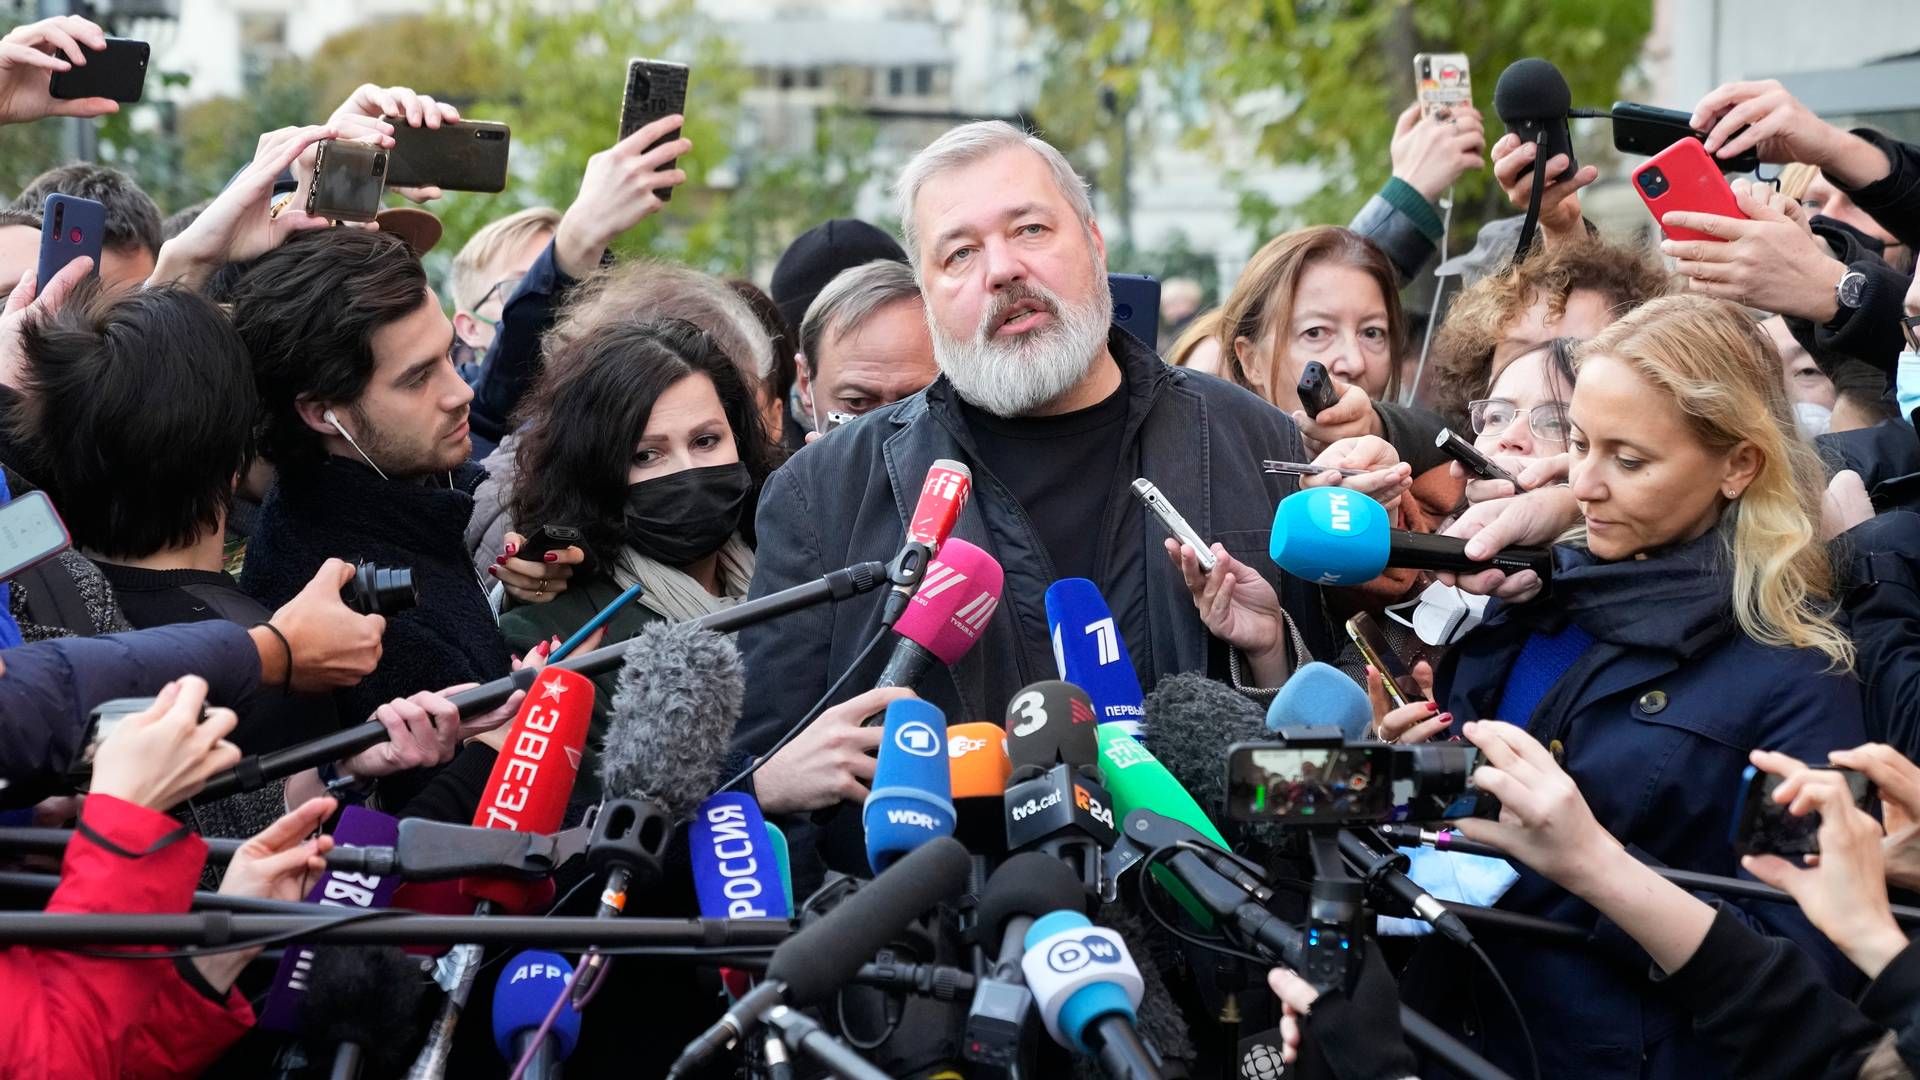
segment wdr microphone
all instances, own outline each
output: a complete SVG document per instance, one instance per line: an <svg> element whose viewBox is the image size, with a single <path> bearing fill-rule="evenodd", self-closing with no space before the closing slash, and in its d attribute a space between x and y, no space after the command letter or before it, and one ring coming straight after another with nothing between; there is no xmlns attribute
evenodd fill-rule
<svg viewBox="0 0 1920 1080"><path fill-rule="evenodd" d="M1532 569L1545 581L1550 578L1553 559L1548 548L1510 547L1485 560L1470 560L1465 554L1465 540L1441 535L1413 533L1392 528L1385 509L1367 495L1332 486L1301 490L1283 499L1275 513L1268 554L1279 567L1296 576L1322 585L1357 585L1375 579L1389 566L1421 570L1472 573L1492 568L1511 573Z"/></svg>
<svg viewBox="0 0 1920 1080"><path fill-rule="evenodd" d="M1366 693L1354 680L1330 665L1316 661L1301 666L1284 684L1269 707L1263 724L1268 732L1281 733L1300 728L1339 727L1344 739L1354 741L1368 738L1373 725L1373 710Z"/></svg>
<svg viewBox="0 0 1920 1080"><path fill-rule="evenodd" d="M557 953L528 949L514 956L502 969L493 997L493 1033L495 1045L510 1067L528 1055L528 1050L554 1003L561 997L574 973L572 965ZM563 1005L521 1075L531 1080L543 1080L556 1074L555 1066L569 1058L578 1041L581 1029L581 1013Z"/></svg>
<svg viewBox="0 0 1920 1080"><path fill-rule="evenodd" d="M883 603L882 627L890 627L902 615L911 599L923 585L932 560L943 548L956 525L970 493L972 478L967 466L959 461L943 458L935 461L927 474L918 500L907 523L904 546L887 569L892 586Z"/></svg>
<svg viewBox="0 0 1920 1080"><path fill-rule="evenodd" d="M915 697L893 702L887 707L873 783L862 809L868 861L875 874L882 873L905 854L934 839L952 836L955 824L945 718L941 709Z"/></svg>
<svg viewBox="0 0 1920 1080"><path fill-rule="evenodd" d="M1062 679L1085 690L1093 703L1099 723L1121 723L1129 734L1138 735L1143 714L1143 695L1137 673L1109 606L1092 581L1082 578L1065 578L1052 583L1044 597L1058 673Z"/></svg>
<svg viewBox="0 0 1920 1080"><path fill-rule="evenodd" d="M935 662L949 666L957 662L982 637L999 603L1004 581L1003 569L991 555L967 541L955 538L943 544L940 556L930 563L920 584L894 628L898 639L894 652L875 685L879 687L914 686Z"/></svg>

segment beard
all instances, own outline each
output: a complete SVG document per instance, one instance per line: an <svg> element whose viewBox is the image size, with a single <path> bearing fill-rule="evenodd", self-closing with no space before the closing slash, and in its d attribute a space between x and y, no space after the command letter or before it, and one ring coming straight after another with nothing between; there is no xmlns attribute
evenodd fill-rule
<svg viewBox="0 0 1920 1080"><path fill-rule="evenodd" d="M927 311L936 364L964 401L1002 419L1028 415L1068 393L1085 375L1106 339L1112 316L1111 295L1104 289L1095 289L1096 295L1079 304L1069 303L1045 287L1032 282L1014 285L994 297L970 339L951 338ZM1037 305L1052 317L1048 324L1010 339L994 336L1014 305L1024 301Z"/></svg>
<svg viewBox="0 0 1920 1080"><path fill-rule="evenodd" d="M467 459L471 452L471 438L457 442L442 438L468 419L468 410L462 409L458 417L444 420L427 440L390 434L378 425L356 404L347 409L354 437L363 458L391 479L409 479L449 471Z"/></svg>

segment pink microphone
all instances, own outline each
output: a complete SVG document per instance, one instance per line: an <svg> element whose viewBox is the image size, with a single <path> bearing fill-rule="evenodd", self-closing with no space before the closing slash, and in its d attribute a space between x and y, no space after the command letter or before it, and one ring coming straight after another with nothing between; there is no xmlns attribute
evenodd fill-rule
<svg viewBox="0 0 1920 1080"><path fill-rule="evenodd" d="M894 652L875 687L913 686L935 661L951 667L980 639L998 606L1004 578L1003 569L990 554L960 538L950 538L943 544L894 629L898 639Z"/></svg>

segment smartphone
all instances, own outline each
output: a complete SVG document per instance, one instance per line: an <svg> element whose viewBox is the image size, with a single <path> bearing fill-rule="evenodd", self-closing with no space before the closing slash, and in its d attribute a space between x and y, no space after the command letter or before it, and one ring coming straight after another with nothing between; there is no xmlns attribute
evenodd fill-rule
<svg viewBox="0 0 1920 1080"><path fill-rule="evenodd" d="M1743 773L1741 790L1730 838L1737 854L1771 854L1792 857L1819 853L1818 832L1822 817L1816 812L1801 816L1789 815L1786 807L1773 801L1772 794L1784 778L1749 765ZM1866 812L1875 796L1874 784L1863 773L1829 766L1813 766L1840 772L1845 778L1856 806Z"/></svg>
<svg viewBox="0 0 1920 1080"><path fill-rule="evenodd" d="M1367 663L1381 673L1383 686L1394 707L1399 708L1415 702L1428 700L1403 659L1393 651L1383 632L1371 615L1361 611L1346 621L1346 631Z"/></svg>
<svg viewBox="0 0 1920 1080"><path fill-rule="evenodd" d="M1109 273L1108 278L1113 307L1113 323L1150 348L1155 348L1158 336L1161 287L1157 279L1148 275Z"/></svg>
<svg viewBox="0 0 1920 1080"><path fill-rule="evenodd" d="M52 192L43 202L38 260L36 274L37 287L44 287L68 263L82 256L91 257L93 269L90 273L98 276L105 229L105 208L101 202Z"/></svg>
<svg viewBox="0 0 1920 1080"><path fill-rule="evenodd" d="M318 144L306 209L307 213L340 221L371 222L376 218L384 191L385 173L389 156L386 150L361 142L330 139Z"/></svg>
<svg viewBox="0 0 1920 1080"><path fill-rule="evenodd" d="M527 537L525 544L513 557L538 562L547 553L562 550L570 546L581 546L584 552L584 538L580 529L550 524L542 526Z"/></svg>
<svg viewBox="0 0 1920 1080"><path fill-rule="evenodd" d="M1340 397L1340 392L1326 367L1317 361L1307 361L1295 389L1303 408L1310 417L1316 417L1337 403Z"/></svg>
<svg viewBox="0 0 1920 1080"><path fill-rule="evenodd" d="M1671 144L1632 172L1632 185L1659 224L1665 213L1676 210L1697 212L1745 220L1729 183L1701 143L1689 138ZM1695 230L1668 227L1661 223L1663 234L1674 240L1715 240L1719 239Z"/></svg>
<svg viewBox="0 0 1920 1080"><path fill-rule="evenodd" d="M1423 116L1431 117L1440 112L1449 112L1458 106L1471 106L1471 85L1468 58L1464 53L1419 53L1414 58L1416 94Z"/></svg>
<svg viewBox="0 0 1920 1080"><path fill-rule="evenodd" d="M386 181L391 186L412 187L436 186L446 190L491 193L503 192L507 182L510 130L506 123L465 120L436 129L409 127L403 117L384 117L394 128L395 144L390 152Z"/></svg>
<svg viewBox="0 0 1920 1080"><path fill-rule="evenodd" d="M857 414L840 411L829 410L825 415L825 426L823 434L851 422L857 418Z"/></svg>
<svg viewBox="0 0 1920 1080"><path fill-rule="evenodd" d="M1228 762L1228 818L1253 822L1322 824L1373 823L1387 821L1392 810L1391 748L1385 744L1282 748L1266 743L1231 747Z"/></svg>
<svg viewBox="0 0 1920 1080"><path fill-rule="evenodd" d="M37 490L20 494L0 507L0 581L9 579L68 549L71 545L70 535L48 496Z"/></svg>
<svg viewBox="0 0 1920 1080"><path fill-rule="evenodd" d="M1159 521L1175 540L1192 548L1202 572L1210 573L1218 563L1210 548L1171 503L1149 479L1137 478L1131 485L1133 493Z"/></svg>
<svg viewBox="0 0 1920 1080"><path fill-rule="evenodd" d="M1692 139L1704 143L1707 134L1690 127L1690 113L1629 102L1615 102L1611 110L1615 149L1621 153L1651 157L1683 139ZM1722 173L1751 173L1760 165L1757 149L1749 149L1733 159L1713 159Z"/></svg>
<svg viewBox="0 0 1920 1080"><path fill-rule="evenodd" d="M1308 463L1303 463L1274 460L1263 460L1263 472L1307 477L1315 476L1330 471L1339 473L1342 477L1354 477L1368 475L1368 470L1341 467L1339 468L1319 466Z"/></svg>
<svg viewBox="0 0 1920 1080"><path fill-rule="evenodd" d="M86 57L86 63L52 75L49 82L49 95L56 99L106 98L123 103L133 103L141 100L150 57L150 47L148 42L108 37L103 51L81 46Z"/></svg>
<svg viewBox="0 0 1920 1080"><path fill-rule="evenodd" d="M1516 492L1525 490L1515 477L1478 450L1473 444L1460 437L1449 428L1443 428L1435 440L1435 447L1450 458L1460 463L1472 477L1482 480L1504 480L1512 484Z"/></svg>
<svg viewBox="0 0 1920 1080"><path fill-rule="evenodd" d="M629 60L618 136L622 141L644 125L666 116L684 113L690 71L686 65L665 61L634 58ZM648 146L648 150L680 137L680 132L677 128ZM672 188L655 190L655 195L664 201L671 199ZM671 169L675 162L670 160L662 165L662 169Z"/></svg>

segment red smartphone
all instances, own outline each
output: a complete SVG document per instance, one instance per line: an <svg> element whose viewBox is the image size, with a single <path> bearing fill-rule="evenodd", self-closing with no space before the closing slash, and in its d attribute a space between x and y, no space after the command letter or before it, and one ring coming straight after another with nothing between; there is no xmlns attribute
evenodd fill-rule
<svg viewBox="0 0 1920 1080"><path fill-rule="evenodd" d="M1745 220L1730 185L1714 161L1696 139L1681 139L1657 154L1632 172L1633 187L1659 224L1666 213L1677 210L1710 214ZM1716 241L1720 239L1691 229L1666 227L1662 222L1662 231L1669 239Z"/></svg>

